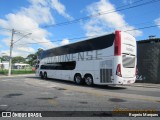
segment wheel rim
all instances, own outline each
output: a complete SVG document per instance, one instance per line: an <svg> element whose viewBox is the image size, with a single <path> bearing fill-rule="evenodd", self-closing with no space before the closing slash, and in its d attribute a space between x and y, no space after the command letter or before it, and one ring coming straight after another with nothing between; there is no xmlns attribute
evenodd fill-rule
<svg viewBox="0 0 160 120"><path fill-rule="evenodd" d="M92 85L92 78L91 77L87 77L85 80L86 84L88 85Z"/></svg>
<svg viewBox="0 0 160 120"><path fill-rule="evenodd" d="M76 76L75 80L77 84L78 82L78 85L81 81L81 80L80 76Z"/></svg>

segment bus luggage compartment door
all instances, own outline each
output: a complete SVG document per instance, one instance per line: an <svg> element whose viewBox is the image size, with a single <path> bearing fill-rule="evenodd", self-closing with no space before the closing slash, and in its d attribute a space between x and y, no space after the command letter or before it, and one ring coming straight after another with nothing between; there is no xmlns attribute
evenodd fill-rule
<svg viewBox="0 0 160 120"><path fill-rule="evenodd" d="M112 72L112 60L104 60L106 61L101 61L100 64L100 82L103 83L111 83L112 81L111 82L112 78L111 80Z"/></svg>

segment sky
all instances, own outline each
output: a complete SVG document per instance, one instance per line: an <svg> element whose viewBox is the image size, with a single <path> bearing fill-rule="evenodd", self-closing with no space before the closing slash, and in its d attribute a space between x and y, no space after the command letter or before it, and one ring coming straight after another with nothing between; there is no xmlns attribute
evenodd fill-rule
<svg viewBox="0 0 160 120"><path fill-rule="evenodd" d="M45 50L51 48L75 42L84 39L91 37L99 36L99 35L112 33L116 30L124 31L129 33L135 37L137 41L142 40L147 40L150 35L154 35L158 38L160 38L160 0L0 0L0 56L9 55L10 44L11 42L12 31L14 28L13 41L13 49L12 56L18 56L27 57L27 55L37 52L38 49L41 48Z"/></svg>

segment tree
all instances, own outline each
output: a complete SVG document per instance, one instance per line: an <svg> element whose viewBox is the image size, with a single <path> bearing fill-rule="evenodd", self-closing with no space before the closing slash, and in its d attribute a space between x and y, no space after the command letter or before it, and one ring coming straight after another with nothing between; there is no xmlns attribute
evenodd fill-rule
<svg viewBox="0 0 160 120"><path fill-rule="evenodd" d="M32 67L34 63L34 62L37 58L37 55L35 54L29 54L26 59L27 59L27 63L31 65Z"/></svg>
<svg viewBox="0 0 160 120"><path fill-rule="evenodd" d="M44 49L39 48L37 52L34 54L30 54L26 57L27 63L31 65L32 66L37 64L39 60L41 53L43 50Z"/></svg>
<svg viewBox="0 0 160 120"><path fill-rule="evenodd" d="M12 62L13 64L18 63L25 63L26 61L24 60L26 59L20 56L17 56L12 58Z"/></svg>
<svg viewBox="0 0 160 120"><path fill-rule="evenodd" d="M9 56L5 55L1 57L0 56L1 61L9 61Z"/></svg>
<svg viewBox="0 0 160 120"><path fill-rule="evenodd" d="M43 49L39 48L37 52L34 54L36 54L38 59L39 59L41 54L43 51Z"/></svg>

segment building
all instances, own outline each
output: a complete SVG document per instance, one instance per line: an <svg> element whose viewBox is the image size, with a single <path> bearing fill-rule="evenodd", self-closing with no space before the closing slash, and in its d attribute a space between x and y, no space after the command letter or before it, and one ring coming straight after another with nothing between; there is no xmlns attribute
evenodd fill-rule
<svg viewBox="0 0 160 120"><path fill-rule="evenodd" d="M135 82L148 83L160 83L160 38L152 38L152 39L137 41L137 70L138 68L137 75L137 81Z"/></svg>
<svg viewBox="0 0 160 120"><path fill-rule="evenodd" d="M30 66L29 64L21 63L16 63L12 65L12 69L25 69ZM0 63L0 69L3 69L6 70L4 69L8 70L9 68L9 62L7 61L2 61L4 62Z"/></svg>
<svg viewBox="0 0 160 120"><path fill-rule="evenodd" d="M2 61L0 64L0 69L9 69L9 62L7 61Z"/></svg>
<svg viewBox="0 0 160 120"><path fill-rule="evenodd" d="M31 66L29 64L21 63L16 63L14 64L13 64L12 68L15 69L26 69L24 68Z"/></svg>

